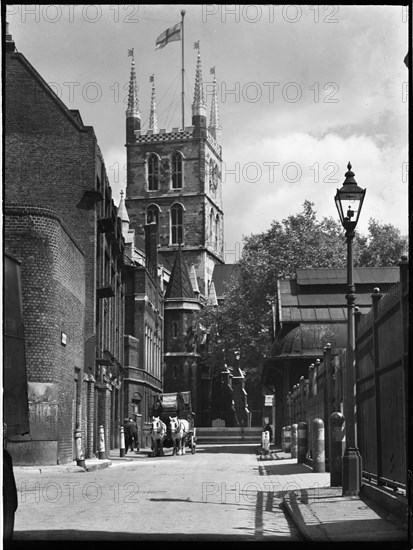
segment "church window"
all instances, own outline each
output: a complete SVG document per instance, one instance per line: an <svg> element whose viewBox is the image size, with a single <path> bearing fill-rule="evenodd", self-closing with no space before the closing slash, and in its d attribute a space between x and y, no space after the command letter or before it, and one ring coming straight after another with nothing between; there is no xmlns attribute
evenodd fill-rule
<svg viewBox="0 0 413 550"><path fill-rule="evenodd" d="M218 249L219 237L220 223L219 216L217 213L215 220L215 249Z"/></svg>
<svg viewBox="0 0 413 550"><path fill-rule="evenodd" d="M148 159L148 190L159 190L159 158L156 154L151 154Z"/></svg>
<svg viewBox="0 0 413 550"><path fill-rule="evenodd" d="M183 209L182 205L178 204L174 204L171 208L171 244L179 244L183 242Z"/></svg>
<svg viewBox="0 0 413 550"><path fill-rule="evenodd" d="M172 157L172 189L178 189L183 187L183 163L182 154L179 152L175 152Z"/></svg>
<svg viewBox="0 0 413 550"><path fill-rule="evenodd" d="M147 207L146 216L146 223L151 223L156 222L154 223L159 224L159 208L158 206L153 204L154 205L150 205Z"/></svg>

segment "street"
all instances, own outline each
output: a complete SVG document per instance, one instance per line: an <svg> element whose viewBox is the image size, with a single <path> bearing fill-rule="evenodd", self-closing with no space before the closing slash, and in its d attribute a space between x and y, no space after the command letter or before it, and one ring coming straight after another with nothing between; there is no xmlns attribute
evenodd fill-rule
<svg viewBox="0 0 413 550"><path fill-rule="evenodd" d="M114 460L109 468L83 473L41 473L30 468L15 468L19 504L15 520L14 540L131 540L259 540L296 541L302 540L299 532L280 506L283 491L314 486L314 475L298 474L293 466L276 458L259 460L256 444L198 444L196 454L187 453L183 456L171 456L171 449L167 449L164 457L150 458L146 456L133 460Z"/></svg>

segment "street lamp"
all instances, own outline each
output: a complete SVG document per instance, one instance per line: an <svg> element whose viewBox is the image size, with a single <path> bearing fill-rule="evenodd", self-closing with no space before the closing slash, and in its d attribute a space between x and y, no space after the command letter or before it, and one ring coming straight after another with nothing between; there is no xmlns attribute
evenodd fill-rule
<svg viewBox="0 0 413 550"><path fill-rule="evenodd" d="M346 231L347 253L347 339L346 362L343 372L343 401L346 432L346 446L343 458L343 495L357 495L361 487L361 457L356 445L355 420L355 327L354 318L355 292L353 268L353 243L356 227L358 222L366 191L358 186L349 162L347 168L346 178L341 189L337 190L335 201L341 223Z"/></svg>

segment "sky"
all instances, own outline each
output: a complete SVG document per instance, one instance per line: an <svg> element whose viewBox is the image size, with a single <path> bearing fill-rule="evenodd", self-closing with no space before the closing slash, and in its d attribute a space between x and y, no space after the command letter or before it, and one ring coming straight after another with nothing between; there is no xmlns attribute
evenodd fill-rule
<svg viewBox="0 0 413 550"><path fill-rule="evenodd" d="M115 204L119 204L120 192L126 188L125 114L131 62L128 51L134 49L143 132L148 126L151 88L150 75L155 74L158 126L168 130L181 126L181 41L172 42L155 51L156 38L168 28L181 21L181 10L184 10L185 125L190 126L197 52L193 44L199 40L208 117L211 103L211 67L215 67L222 129L222 165L225 257L228 264L238 259L244 236L266 231L274 220L280 221L301 211L305 199L313 202L318 219L326 216L339 220L333 197L344 181L349 160L359 186L367 190L357 231L367 234L369 218L396 226L404 234L408 234L408 70L403 61L408 49L408 14L406 6L384 5L180 5L13 5L7 6L6 19L18 51L23 54L70 109L79 109L84 124L93 126L104 158Z"/></svg>

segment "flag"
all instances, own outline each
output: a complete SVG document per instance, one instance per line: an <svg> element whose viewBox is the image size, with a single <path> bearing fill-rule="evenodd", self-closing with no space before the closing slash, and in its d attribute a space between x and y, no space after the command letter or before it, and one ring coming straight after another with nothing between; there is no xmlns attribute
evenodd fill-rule
<svg viewBox="0 0 413 550"><path fill-rule="evenodd" d="M154 82L154 74L152 74L149 79L150 82Z"/></svg>
<svg viewBox="0 0 413 550"><path fill-rule="evenodd" d="M128 56L130 56L134 57L134 48L130 49L128 51Z"/></svg>
<svg viewBox="0 0 413 550"><path fill-rule="evenodd" d="M216 66L210 68L210 74L216 75L215 74L215 67Z"/></svg>
<svg viewBox="0 0 413 550"><path fill-rule="evenodd" d="M181 40L181 23L179 23L169 28L161 34L160 34L156 40L156 44L155 49L160 49L166 46L170 42L174 41Z"/></svg>
<svg viewBox="0 0 413 550"><path fill-rule="evenodd" d="M199 40L195 42L194 43L194 49L196 49L200 50L200 41Z"/></svg>

